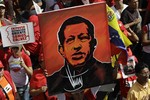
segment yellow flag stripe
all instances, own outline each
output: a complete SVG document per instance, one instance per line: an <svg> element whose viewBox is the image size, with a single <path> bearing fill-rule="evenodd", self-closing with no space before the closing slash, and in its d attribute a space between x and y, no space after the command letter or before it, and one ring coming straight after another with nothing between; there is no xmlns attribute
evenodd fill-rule
<svg viewBox="0 0 150 100"><path fill-rule="evenodd" d="M130 40L126 37L120 29L119 24L118 26L118 21L115 15L113 10L108 6L106 6L107 10L108 21L108 25L110 25L112 27L117 31L119 32L117 33L121 36L120 37L125 45L127 47L132 44Z"/></svg>

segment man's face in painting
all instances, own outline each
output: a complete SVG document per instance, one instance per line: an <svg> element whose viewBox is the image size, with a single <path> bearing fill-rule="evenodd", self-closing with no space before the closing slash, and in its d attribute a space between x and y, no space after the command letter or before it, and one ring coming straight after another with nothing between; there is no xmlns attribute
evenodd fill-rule
<svg viewBox="0 0 150 100"><path fill-rule="evenodd" d="M82 66L82 65L86 63L87 59L89 59L91 50L91 46L90 43L92 39L92 38L88 32L88 28L86 24L84 23L78 23L80 24L75 24L66 26L65 30L64 31L64 35L65 39L63 45L64 46L61 46L59 50L60 52L67 61L68 64L74 67Z"/></svg>

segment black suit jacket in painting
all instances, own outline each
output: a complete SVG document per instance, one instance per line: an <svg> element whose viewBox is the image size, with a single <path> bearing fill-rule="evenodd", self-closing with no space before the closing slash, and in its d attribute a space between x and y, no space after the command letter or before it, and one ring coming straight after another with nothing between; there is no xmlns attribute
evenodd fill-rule
<svg viewBox="0 0 150 100"><path fill-rule="evenodd" d="M82 67L73 69L73 68L66 64L57 72L56 72L52 75L48 77L47 78L48 89L49 95L52 95L65 92L73 92L81 90L87 88L92 87L109 83L113 82L113 77L112 75L113 71L113 67L112 69L111 64L102 63L98 61L94 58L92 58L83 66Z"/></svg>

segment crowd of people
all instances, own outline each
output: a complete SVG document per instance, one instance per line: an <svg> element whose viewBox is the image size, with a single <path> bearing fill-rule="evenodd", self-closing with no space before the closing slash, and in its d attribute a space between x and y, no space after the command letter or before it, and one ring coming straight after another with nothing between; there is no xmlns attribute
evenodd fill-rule
<svg viewBox="0 0 150 100"><path fill-rule="evenodd" d="M35 41L36 42L22 45L17 45L9 47L3 47L2 38L0 35L0 100L150 100L150 83L149 79L150 61L150 0L0 0L0 27L3 26L23 23L28 22L33 22ZM128 46L127 49L128 58L126 66L127 66L126 70L131 69L135 66L135 75L128 77L124 78L120 68L121 65L117 60L114 67L115 70L114 73L117 73L116 77L114 80L116 84L113 92L109 92L105 91L97 92L97 94L93 93L92 89L88 88L84 90L77 92L65 93L64 95L65 99L62 99L63 97L59 95L49 96L48 94L48 90L46 76L47 78L47 73L44 67L43 61L44 61L42 50L42 43L40 37L40 31L38 18L36 10L34 5L32 1L34 1L44 12L66 8L74 6L84 5L96 2L106 1L106 4L113 10L116 17L121 30L128 38L132 43L132 45Z"/></svg>

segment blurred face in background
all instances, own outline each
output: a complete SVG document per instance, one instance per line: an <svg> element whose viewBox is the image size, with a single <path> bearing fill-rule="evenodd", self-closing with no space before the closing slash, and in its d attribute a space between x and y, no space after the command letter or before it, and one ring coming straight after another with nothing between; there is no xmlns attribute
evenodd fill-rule
<svg viewBox="0 0 150 100"><path fill-rule="evenodd" d="M115 5L123 4L123 1L121 0L113 0L115 1Z"/></svg>
<svg viewBox="0 0 150 100"><path fill-rule="evenodd" d="M14 57L20 57L21 55L21 51L19 47L12 47L12 52Z"/></svg>
<svg viewBox="0 0 150 100"><path fill-rule="evenodd" d="M149 82L148 81L150 73L148 68L143 68L145 69L141 70L141 72L137 74L138 78L138 80L139 80L143 83Z"/></svg>
<svg viewBox="0 0 150 100"><path fill-rule="evenodd" d="M128 3L129 7L133 9L138 9L139 2L137 1L139 0L130 0Z"/></svg>
<svg viewBox="0 0 150 100"><path fill-rule="evenodd" d="M3 18L5 13L5 7L1 6L0 7L0 18Z"/></svg>

